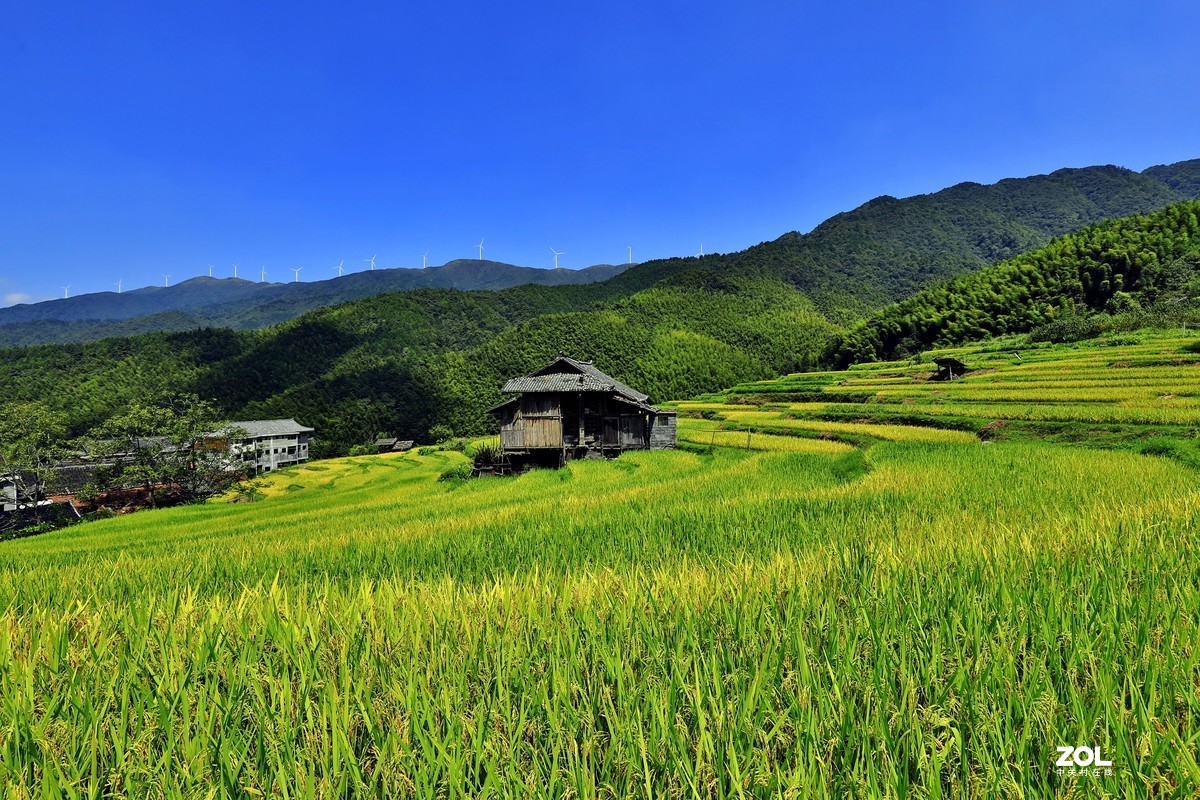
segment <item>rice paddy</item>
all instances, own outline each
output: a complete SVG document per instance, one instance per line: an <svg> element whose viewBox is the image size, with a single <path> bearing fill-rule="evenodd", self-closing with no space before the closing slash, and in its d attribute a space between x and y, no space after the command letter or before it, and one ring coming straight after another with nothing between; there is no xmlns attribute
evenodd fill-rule
<svg viewBox="0 0 1200 800"><path fill-rule="evenodd" d="M321 461L267 477L260 502L181 507L97 522L0 546L0 784L6 797L1174 797L1200 794L1200 474L1174 458L1035 441L1037 430L983 444L974 427L1031 404L990 398L992 382L1057 387L1064 400L1034 407L1119 409L1126 400L1152 410L1156 392L1187 397L1187 341L1161 337L1128 346L1057 348L1011 354L955 351L979 372L949 384L930 383L928 364L883 365L815 376L737 387L727 395L679 405L681 450L638 453L510 478L438 481L464 455L447 451ZM1068 381L1095 382L1122 369L1145 369L1127 398L1071 400ZM1057 774L1061 745L1099 747L1112 768ZM1183 442L1195 419L1185 407L1163 407L1157 434ZM831 393L831 402L794 400L801 393ZM843 402L847 392L867 393L866 402Z"/></svg>
<svg viewBox="0 0 1200 800"><path fill-rule="evenodd" d="M810 373L733 387L729 392L677 404L683 413L708 415L730 423L729 427L814 428L834 433L858 433L888 440L884 431L854 430L829 424L902 424L973 433L986 424L1017 422L1029 433L1050 435L1069 426L1116 426L1126 432L1141 428L1158 429L1166 435L1196 438L1187 432L1200 428L1200 337L1144 331L1134 335L1071 345L1031 346L1016 338L982 347L935 351L913 361L862 365L843 372ZM954 381L932 382L933 359L943 355L963 359L971 370ZM1081 436L1108 433L1082 428Z"/></svg>

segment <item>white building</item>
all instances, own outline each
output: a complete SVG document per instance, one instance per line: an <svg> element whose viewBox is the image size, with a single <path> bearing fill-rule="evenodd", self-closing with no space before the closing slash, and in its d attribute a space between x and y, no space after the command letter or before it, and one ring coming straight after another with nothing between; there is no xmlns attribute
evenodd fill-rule
<svg viewBox="0 0 1200 800"><path fill-rule="evenodd" d="M230 427L245 430L247 435L233 443L230 450L248 465L253 464L255 474L270 472L308 460L310 435L315 429L300 425L293 419L237 421L229 423Z"/></svg>
<svg viewBox="0 0 1200 800"><path fill-rule="evenodd" d="M15 481L8 475L0 475L0 511L10 511L17 509L17 491Z"/></svg>

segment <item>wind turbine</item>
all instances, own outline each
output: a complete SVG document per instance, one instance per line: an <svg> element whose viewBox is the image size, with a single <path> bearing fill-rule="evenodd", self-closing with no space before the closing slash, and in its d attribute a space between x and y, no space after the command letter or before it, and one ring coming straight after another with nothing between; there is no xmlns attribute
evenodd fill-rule
<svg viewBox="0 0 1200 800"><path fill-rule="evenodd" d="M369 259L364 259L364 262L370 264L370 269L372 272L375 268L375 261L378 255L374 255Z"/></svg>
<svg viewBox="0 0 1200 800"><path fill-rule="evenodd" d="M208 268L208 275L211 279L213 276L213 265L209 263Z"/></svg>
<svg viewBox="0 0 1200 800"><path fill-rule="evenodd" d="M555 266L556 271L559 267L558 262L558 256L565 254L565 253L557 251L552 247L550 247L551 252L554 254Z"/></svg>
<svg viewBox="0 0 1200 800"><path fill-rule="evenodd" d="M233 263L233 277L236 278L238 277L238 269L239 265L237 263Z"/></svg>
<svg viewBox="0 0 1200 800"><path fill-rule="evenodd" d="M169 287L169 281L170 275L168 274L164 274L164 287Z"/></svg>
<svg viewBox="0 0 1200 800"><path fill-rule="evenodd" d="M118 294L122 294L122 282L123 282L120 278L116 284L118 290Z"/></svg>
<svg viewBox="0 0 1200 800"><path fill-rule="evenodd" d="M288 268L291 269L294 273L295 277L294 278L294 282L298 282L298 276L299 272L304 268Z"/></svg>
<svg viewBox="0 0 1200 800"><path fill-rule="evenodd" d="M333 268L337 270L339 277L343 276L344 270L344 258L340 263Z"/></svg>
<svg viewBox="0 0 1200 800"><path fill-rule="evenodd" d="M632 246L627 246L628 252L628 263L631 264L633 263L632 258Z"/></svg>
<svg viewBox="0 0 1200 800"><path fill-rule="evenodd" d="M703 243L701 241L700 245L700 249L698 255L697 253L697 257L703 257L704 255Z"/></svg>
<svg viewBox="0 0 1200 800"><path fill-rule="evenodd" d="M260 279L260 283L264 283L266 275L266 269L264 264L261 270Z"/></svg>
<svg viewBox="0 0 1200 800"><path fill-rule="evenodd" d="M479 260L482 260L484 247L483 249L484 238L480 242L477 246L479 253Z"/></svg>
<svg viewBox="0 0 1200 800"><path fill-rule="evenodd" d="M422 256L423 269L427 268L427 259L428 251L424 252Z"/></svg>
<svg viewBox="0 0 1200 800"><path fill-rule="evenodd" d="M70 298L69 297L69 291L70 287L69 285L67 286L61 287L64 291L64 299Z"/></svg>

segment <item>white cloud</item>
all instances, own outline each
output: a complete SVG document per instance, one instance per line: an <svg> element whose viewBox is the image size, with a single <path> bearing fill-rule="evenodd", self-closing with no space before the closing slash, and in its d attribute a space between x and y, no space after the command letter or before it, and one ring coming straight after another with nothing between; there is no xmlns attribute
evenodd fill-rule
<svg viewBox="0 0 1200 800"><path fill-rule="evenodd" d="M6 307L18 304L33 302L33 297L25 293L15 292L3 295L3 302L0 302L0 307Z"/></svg>

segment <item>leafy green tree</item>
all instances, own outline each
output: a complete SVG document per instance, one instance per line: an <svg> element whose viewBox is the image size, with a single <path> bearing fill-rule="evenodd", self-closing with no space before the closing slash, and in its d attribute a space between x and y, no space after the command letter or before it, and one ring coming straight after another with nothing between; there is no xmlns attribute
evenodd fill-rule
<svg viewBox="0 0 1200 800"><path fill-rule="evenodd" d="M134 402L125 412L111 418L96 428L91 436L93 457L104 464L98 474L98 483L102 491L134 486L142 488L152 508L157 507L167 493L185 502L209 497L228 487L240 477L239 462L231 445L245 435L245 431L221 422L212 405L193 394L175 394L154 403Z"/></svg>
<svg viewBox="0 0 1200 800"><path fill-rule="evenodd" d="M12 487L16 506L31 508L36 521L40 521L41 512L38 503L54 491L58 483L56 466L67 457L70 451L67 440L65 416L34 402L6 404L0 408L0 476Z"/></svg>

